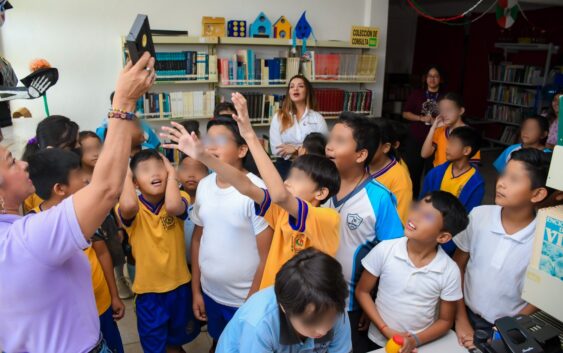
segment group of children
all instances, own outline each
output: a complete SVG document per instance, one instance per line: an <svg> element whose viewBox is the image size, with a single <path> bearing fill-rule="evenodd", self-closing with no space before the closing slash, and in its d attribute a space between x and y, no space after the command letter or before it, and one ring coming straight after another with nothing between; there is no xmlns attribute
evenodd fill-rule
<svg viewBox="0 0 563 353"><path fill-rule="evenodd" d="M445 95L439 105L443 114L435 121L421 154L435 153L435 168L427 174L419 201L414 201L411 179L399 153L403 133L399 126L386 120L373 120L351 113L342 113L327 137L317 132L306 137L287 177L283 181L252 127L243 95L234 92L231 104L223 104L208 124L205 138L200 136L198 123L190 121L163 128L164 147L178 149L183 155L177 168L155 149L135 150L119 202L99 230L91 249L84 250L92 269L93 288L103 335L113 352L124 352L115 320L124 317L124 306L118 295L113 267L134 258L135 270L132 280L139 336L144 352L183 352L182 346L196 337L205 321L216 352L366 352L382 346L393 336L403 336L403 353L445 335L454 325L460 344L471 347L475 328L491 332L494 321L503 316L534 312L534 308L521 299L524 274L532 248L536 205L547 197L550 191L545 185L551 156L543 151L548 125L539 117L526 118L522 130L522 144L503 154L494 164L501 174L496 185L495 205L481 206L485 185L474 162L480 147L480 135L462 122L463 105L456 95ZM80 133L81 158L69 150L78 146L57 146L28 155L29 171L41 203L28 211L41 212L60 203L88 183L102 145L100 138L91 132ZM260 177L249 171L249 165L255 165ZM130 254L120 245L124 241L132 248Z"/></svg>

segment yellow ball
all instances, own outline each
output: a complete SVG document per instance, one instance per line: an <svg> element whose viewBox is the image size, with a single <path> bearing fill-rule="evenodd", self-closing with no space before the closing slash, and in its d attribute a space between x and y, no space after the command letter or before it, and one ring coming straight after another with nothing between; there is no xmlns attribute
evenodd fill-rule
<svg viewBox="0 0 563 353"><path fill-rule="evenodd" d="M385 352L388 353L399 353L400 350L403 344L403 337L398 335L395 335L388 341L385 347Z"/></svg>

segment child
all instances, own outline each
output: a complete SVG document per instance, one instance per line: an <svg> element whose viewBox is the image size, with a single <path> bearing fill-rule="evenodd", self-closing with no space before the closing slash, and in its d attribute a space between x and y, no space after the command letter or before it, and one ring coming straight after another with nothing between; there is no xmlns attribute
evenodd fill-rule
<svg viewBox="0 0 563 353"><path fill-rule="evenodd" d="M41 151L29 156L29 166L30 178L36 188L36 192L44 201L29 213L39 213L59 204L65 199L78 191L86 185L80 165L80 158L76 153L56 148ZM119 297L113 272L113 264L105 242L94 236L92 240L92 246L83 250L90 264L94 297L99 317L101 333L109 348L116 352L124 353L121 337L115 320L120 320L125 315L125 306ZM84 305L89 305L85 300Z"/></svg>
<svg viewBox="0 0 563 353"><path fill-rule="evenodd" d="M284 352L324 352L347 353L351 351L350 328L347 315L345 313L345 300L348 293L340 264L333 258L313 248L309 248L300 252L285 264L276 276L275 286L262 290L247 301L238 311L226 328L219 342L217 349L217 353Z"/></svg>
<svg viewBox="0 0 563 353"><path fill-rule="evenodd" d="M321 133L316 132L312 132L306 136L304 140L302 145L298 149L298 157L306 154L315 154L325 156L325 152L327 140L325 136Z"/></svg>
<svg viewBox="0 0 563 353"><path fill-rule="evenodd" d="M550 122L550 126L549 131L547 142L547 148L553 149L557 144L558 138L559 118L560 104L559 102L562 95L563 97L563 91L556 91L553 97L551 108L548 114L548 118Z"/></svg>
<svg viewBox="0 0 563 353"><path fill-rule="evenodd" d="M192 237L193 303L195 318L208 322L208 332L214 340L214 347L225 326L245 300L259 288L272 237L272 232L263 218L256 215L254 209L254 201L240 193L220 175L214 173L202 179L199 183L193 210L190 216L196 226ZM246 174L255 185L263 188L265 184L256 176L243 170L243 164L249 148L240 135L236 122L231 118L220 116L209 121L207 125L207 135L204 142L209 153Z"/></svg>
<svg viewBox="0 0 563 353"><path fill-rule="evenodd" d="M379 144L379 133L376 126L366 118L352 113L343 113L331 131L326 150L327 157L335 162L341 179L339 193L328 200L325 206L336 209L339 213L341 218L340 229L340 243L336 257L344 269L344 276L349 286L351 295L347 303L347 310L349 314L352 330L352 342L355 352L366 352L364 344L370 344L367 335L359 335L358 328L368 329L360 326L360 320L362 313L353 294L361 273L361 259L380 241L401 237L403 233L403 228L397 212L395 198L391 192L379 182L369 176L367 168Z"/></svg>
<svg viewBox="0 0 563 353"><path fill-rule="evenodd" d="M506 165L510 159L513 152L523 148L535 148L539 150L543 150L545 152L551 152L551 150L545 147L549 129L549 123L546 117L536 115L538 116L528 116L523 119L520 134L521 143L512 145L506 148L493 164L496 169L499 173L503 172Z"/></svg>
<svg viewBox="0 0 563 353"><path fill-rule="evenodd" d="M442 190L450 193L459 199L469 213L475 207L481 205L485 191L485 182L479 171L469 162L479 148L481 139L479 133L470 127L459 127L451 132L450 136L447 142L447 162L434 168L425 176L421 193L420 198L433 191ZM441 245L447 253L452 256L455 250L455 244L451 242Z"/></svg>
<svg viewBox="0 0 563 353"><path fill-rule="evenodd" d="M381 142L373 157L369 166L369 171L370 175L389 189L393 193L397 200L397 210L403 224L404 225L406 221L406 216L413 198L412 191L412 183L409 172L404 166L400 164L400 158L397 153L395 146L398 146L398 138L393 127L389 121L385 119L375 119L374 121L379 129L381 138Z"/></svg>
<svg viewBox="0 0 563 353"><path fill-rule="evenodd" d="M336 211L326 208L319 208L320 204L337 192L340 182L335 164L325 157L316 155L299 156L294 162L288 178L284 183L252 128L249 117L245 98L240 93L233 93L232 100L238 112L238 116L235 115L240 131L248 146L266 183L267 190L257 186L241 172L207 153L194 135L190 135L184 130L176 131L166 128L180 139L180 150L201 161L232 185L241 193L254 200L257 214L263 217L274 231L271 248L267 258L260 288L265 288L274 284L275 276L283 264L305 248L314 247L332 256L336 254L339 241L339 216Z"/></svg>
<svg viewBox="0 0 563 353"><path fill-rule="evenodd" d="M81 131L79 134L78 141L80 145L81 151L81 162L82 170L87 182L89 183L91 179L93 172L94 168L102 148L102 144L101 140L98 135L91 131Z"/></svg>
<svg viewBox="0 0 563 353"><path fill-rule="evenodd" d="M446 152L447 142L448 138L452 131L461 126L466 126L462 119L465 110L462 98L458 94L450 92L441 98L439 102L439 107L440 115L434 121L422 147L421 154L422 158L428 158L434 154L434 159L433 166L435 167L444 163L447 161ZM473 162L480 162L480 151L475 151Z"/></svg>
<svg viewBox="0 0 563 353"><path fill-rule="evenodd" d="M225 101L218 104L217 104L214 110L214 117L225 116L232 116L232 114L237 114L234 104L230 102Z"/></svg>
<svg viewBox="0 0 563 353"><path fill-rule="evenodd" d="M137 294L136 302L137 326L142 347L146 352L183 352L181 346L193 340L199 333L199 327L194 319L190 306L191 300L190 281L191 277L186 264L183 231L183 222L188 216L189 196L178 188L176 172L168 160L151 148L137 153L131 160L129 172L117 208L119 216L129 235L133 254L136 261L136 272L132 290ZM141 193L137 197L136 186Z"/></svg>
<svg viewBox="0 0 563 353"><path fill-rule="evenodd" d="M405 237L379 243L362 261L364 270L356 290L356 296L364 311L372 322L369 329L369 337L378 347L383 347L387 341L395 335L402 335L405 343L401 352L410 353L414 348L444 336L451 329L455 317L456 301L462 298L461 279L460 271L456 264L438 245L447 243L453 236L466 228L468 223L467 213L461 203L452 195L446 192L434 191L413 205L405 228ZM379 281L375 303L371 294L375 289Z"/></svg>
<svg viewBox="0 0 563 353"><path fill-rule="evenodd" d="M495 205L488 205L475 208L469 215L470 222L468 228L454 238L457 248L454 258L464 275L464 300L459 302L456 319L456 332L460 343L467 347L472 346L474 330L481 329L492 333L493 322L502 317L522 314L529 315L537 310L522 299L522 291L526 269L531 259L536 223L536 205L549 196L550 190L545 186L550 164L551 154L529 148L515 151L496 184Z"/></svg>

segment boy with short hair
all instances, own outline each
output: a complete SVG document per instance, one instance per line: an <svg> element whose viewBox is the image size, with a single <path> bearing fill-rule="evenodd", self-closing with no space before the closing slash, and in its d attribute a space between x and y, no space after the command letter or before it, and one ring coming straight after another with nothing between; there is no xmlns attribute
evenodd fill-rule
<svg viewBox="0 0 563 353"><path fill-rule="evenodd" d="M526 270L532 254L536 224L536 206L547 198L552 190L545 186L552 155L533 148L528 148L515 151L496 184L495 205L486 205L474 208L469 216L470 222L466 230L455 237L454 241L457 246L454 258L464 276L464 300L459 302L456 319L456 332L460 343L467 347L472 347L474 330L480 329L492 334L492 327L495 321L503 316L528 315L536 311L536 308L522 299L522 292Z"/></svg>
<svg viewBox="0 0 563 353"><path fill-rule="evenodd" d="M325 152L327 140L324 134L316 132L314 132L307 135L303 141L302 145L298 149L298 156L309 154L315 154L325 156Z"/></svg>
<svg viewBox="0 0 563 353"><path fill-rule="evenodd" d="M30 178L36 188L36 193L43 201L40 205L29 211L29 213L38 213L49 209L59 204L65 199L83 188L86 184L86 179L81 168L80 158L75 152L54 148L40 151L28 158ZM119 297L114 276L112 259L107 246L101 237L95 234L92 238L92 246L84 249L84 253L88 259L91 269L92 284L96 307L100 323L100 330L104 339L111 350L120 353L124 352L120 333L115 320L120 320L125 315L125 306ZM83 305L91 305L86 299Z"/></svg>
<svg viewBox="0 0 563 353"><path fill-rule="evenodd" d="M456 264L439 245L449 242L454 235L466 228L468 223L467 213L459 200L449 193L435 190L413 205L408 215L404 238L390 240L378 244L362 261L364 271L356 290L356 296L364 311L372 322L369 331L369 337L378 347L383 347L387 341L395 335L401 335L405 339L402 352L410 353L414 348L439 338L447 333L453 325L457 301L462 298L461 280L460 271ZM372 293L378 284L377 297L374 304Z"/></svg>
<svg viewBox="0 0 563 353"><path fill-rule="evenodd" d="M346 283L342 275L342 267L335 259L313 248L302 251L287 262L277 274L274 287L267 288L255 294L240 308L227 326L217 346L217 353L284 352L302 353L315 352L349 353L351 349L350 334L350 327L345 310L345 300L348 293Z"/></svg>
<svg viewBox="0 0 563 353"><path fill-rule="evenodd" d="M215 109L214 110L214 117L223 116L232 116L232 114L236 114L237 112L233 103L227 101L223 101L216 105Z"/></svg>
<svg viewBox="0 0 563 353"><path fill-rule="evenodd" d="M193 340L200 331L191 309L192 300L190 286L191 275L187 268L184 242L183 223L188 216L189 195L179 190L176 172L168 160L153 149L139 151L131 160L129 172L117 208L117 212L129 235L133 253L136 261L136 273L133 290L137 295L136 302L137 326L142 347L147 352L183 352L181 346ZM135 188L140 189L140 196L136 193Z"/></svg>
<svg viewBox="0 0 563 353"><path fill-rule="evenodd" d="M321 203L336 193L340 183L338 172L333 162L322 156L314 155L299 156L294 163L285 184L252 128L248 114L246 99L240 93L233 93L232 100L238 112L234 117L237 122L241 135L246 142L268 189L263 189L256 185L242 172L216 158L207 152L194 134L189 134L175 123L176 130L165 128L171 135L165 137L179 142L179 144L171 146L204 163L237 189L242 194L254 200L256 214L264 218L274 233L269 253L266 262L260 288L265 288L274 284L275 276L283 264L305 248L314 247L332 256L336 254L339 241L339 215L335 210L319 207Z"/></svg>
<svg viewBox="0 0 563 353"><path fill-rule="evenodd" d="M344 270L344 276L349 285L350 295L347 305L352 329L352 341L355 352L365 352L364 344L369 344L369 340L366 335L360 335L357 328L368 329L362 324L360 328L362 312L357 303L353 294L361 273L361 260L380 241L401 237L403 233L403 227L397 212L395 198L391 192L379 182L370 177L367 168L380 142L379 132L376 126L366 118L357 114L349 113L343 113L332 129L326 149L326 156L335 162L340 175L341 181L339 192L325 203L326 207L334 208L339 212L341 220L340 227L340 243L336 257L342 265Z"/></svg>

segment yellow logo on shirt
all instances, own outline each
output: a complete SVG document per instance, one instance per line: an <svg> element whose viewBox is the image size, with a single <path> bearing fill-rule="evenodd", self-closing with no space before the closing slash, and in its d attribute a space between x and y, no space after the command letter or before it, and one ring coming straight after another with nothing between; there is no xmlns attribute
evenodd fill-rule
<svg viewBox="0 0 563 353"><path fill-rule="evenodd" d="M296 253L304 249L305 247L306 240L305 235L301 233L302 234L299 234L294 237L293 246L293 252Z"/></svg>
<svg viewBox="0 0 563 353"><path fill-rule="evenodd" d="M171 216L167 215L169 216L161 217L161 221L164 229L167 230L171 229L175 224L175 218Z"/></svg>

